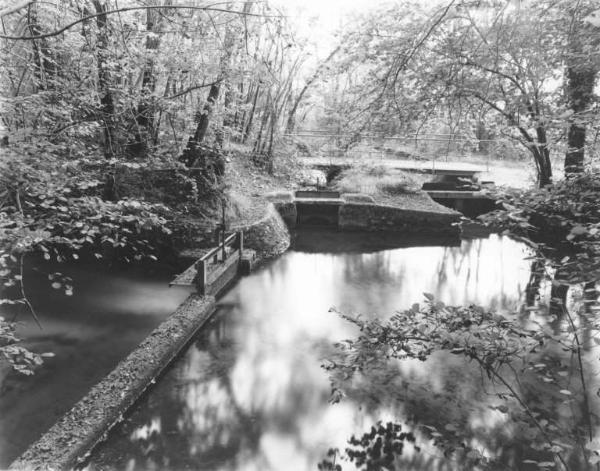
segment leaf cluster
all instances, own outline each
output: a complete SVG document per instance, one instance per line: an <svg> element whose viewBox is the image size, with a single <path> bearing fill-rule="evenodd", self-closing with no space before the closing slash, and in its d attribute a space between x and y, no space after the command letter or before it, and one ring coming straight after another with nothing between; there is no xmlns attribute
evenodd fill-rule
<svg viewBox="0 0 600 471"><path fill-rule="evenodd" d="M553 262L554 268L560 268L563 281L571 283L594 281L600 277L600 207L597 202L600 191L600 172L589 170L582 173L539 189L518 190L514 189L495 189L490 193L501 205L503 209L484 215L480 219L487 225L503 229L533 246L541 249Z"/></svg>

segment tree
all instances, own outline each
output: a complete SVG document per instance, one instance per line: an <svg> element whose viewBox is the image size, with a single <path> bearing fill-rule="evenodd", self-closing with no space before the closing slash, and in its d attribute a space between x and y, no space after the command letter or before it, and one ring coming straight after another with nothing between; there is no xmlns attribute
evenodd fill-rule
<svg viewBox="0 0 600 471"><path fill-rule="evenodd" d="M27 298L27 281L23 275L24 260L63 262L86 259L96 263L129 263L151 261L173 249L170 237L177 217L205 218L220 200L222 190L200 172L188 171L177 159L180 143L188 133L193 116L208 103L218 113L222 104L221 84L249 76L257 65L246 52L246 25L253 31L281 19L275 15L271 19L263 6L257 14L251 11L252 2L247 2L241 10L217 5L198 6L193 2L153 2L98 0L50 3L31 0L0 8L2 22L0 84L4 99L0 117L8 139L3 138L0 162L0 268L2 280L0 304L16 309L25 306L35 318L35 313ZM0 318L0 355L23 372L28 372L42 360L15 344L14 325ZM55 273L48 273L50 285L70 296L75 283ZM199 141L210 134L207 114L205 123L195 123ZM218 46L224 36L231 47L222 52ZM240 57L234 64L227 59L237 50ZM211 121L219 131L222 121Z"/></svg>
<svg viewBox="0 0 600 471"><path fill-rule="evenodd" d="M320 62L315 71L305 83L301 90L298 92L288 113L286 128L286 133L293 133L295 126L296 114L299 106L308 90L321 76L328 66L328 64L340 50L342 46L338 46L321 62Z"/></svg>
<svg viewBox="0 0 600 471"><path fill-rule="evenodd" d="M567 140L567 148L564 165L566 174L581 173L584 168L584 157L586 141L586 130L590 117L590 107L593 103L595 98L594 89L600 67L600 63L594 52L600 43L598 27L588 20L594 9L594 2L577 2L575 6L565 4L564 8L572 16L569 26L566 56L566 95L571 114L569 118L569 124Z"/></svg>
<svg viewBox="0 0 600 471"><path fill-rule="evenodd" d="M470 133L482 124L496 135L512 139L529 151L536 166L539 186L544 186L552 182L551 155L560 152L565 136L564 130L569 125L567 161L580 162L575 167L582 167L585 126L589 123L597 65L593 54L596 31L584 21L592 9L592 2L552 2L545 0L532 0L518 3L494 1L474 5L465 1L449 1L437 8L420 9L415 5L403 4L363 19L346 37L346 42L354 45L352 54L338 65L345 70L355 67L361 79L351 97L355 111L348 116L348 124L359 131L376 126L386 129L389 121L406 122L417 132L429 120L445 117L451 129L463 129ZM562 90L567 92L566 102Z"/></svg>
<svg viewBox="0 0 600 471"><path fill-rule="evenodd" d="M101 106L100 110L102 123L104 132L104 156L108 159L115 156L117 152L117 146L115 124L115 108L113 95L111 87L112 83L109 68L109 53L108 51L110 34L108 28L107 9L107 4L105 0L94 0L93 3L97 15L96 20L98 32L97 45L97 57L98 85L100 96L100 102Z"/></svg>

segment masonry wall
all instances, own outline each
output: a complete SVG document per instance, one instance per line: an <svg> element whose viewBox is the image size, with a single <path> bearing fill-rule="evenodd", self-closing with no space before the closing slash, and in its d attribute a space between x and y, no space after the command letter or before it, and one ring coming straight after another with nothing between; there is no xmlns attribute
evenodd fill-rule
<svg viewBox="0 0 600 471"><path fill-rule="evenodd" d="M456 235L461 231L456 224L460 219L460 213L444 213L410 210L389 206L373 204L347 203L339 207L339 228L343 230L386 231L401 232L406 234L441 235Z"/></svg>
<svg viewBox="0 0 600 471"><path fill-rule="evenodd" d="M273 203L275 207L281 216L286 225L291 228L295 227L297 223L298 215L296 203L292 201L287 202L275 202Z"/></svg>
<svg viewBox="0 0 600 471"><path fill-rule="evenodd" d="M268 207L266 215L259 221L244 227L236 227L231 229L237 231L244 230L244 246L251 249L255 250L260 258L267 258L278 255L286 251L290 244L290 236L287 228L279 213L271 203Z"/></svg>

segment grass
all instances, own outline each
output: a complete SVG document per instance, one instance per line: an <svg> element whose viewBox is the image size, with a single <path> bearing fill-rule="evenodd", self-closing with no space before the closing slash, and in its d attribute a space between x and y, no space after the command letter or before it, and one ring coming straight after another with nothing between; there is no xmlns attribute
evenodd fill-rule
<svg viewBox="0 0 600 471"><path fill-rule="evenodd" d="M334 184L334 188L343 193L362 193L372 195L382 195L393 196L416 193L420 190L422 183L417 178L404 172L396 170L392 170L383 166L376 166L372 167L362 166L345 171Z"/></svg>

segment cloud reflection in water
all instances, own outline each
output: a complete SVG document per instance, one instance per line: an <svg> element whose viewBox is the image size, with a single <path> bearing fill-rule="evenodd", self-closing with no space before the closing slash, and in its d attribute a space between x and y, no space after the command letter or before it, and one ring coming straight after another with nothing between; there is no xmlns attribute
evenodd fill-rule
<svg viewBox="0 0 600 471"><path fill-rule="evenodd" d="M319 365L333 350L332 344L356 334L351 325L329 310L333 306L344 312L361 313L368 316L386 316L422 300L422 292L429 292L448 304L464 304L473 302L498 309L514 308L521 302L530 274L529 250L508 238L492 236L488 239L465 240L460 247L413 247L369 253L317 253L291 252L243 280L222 299L220 312L189 349L121 427L117 429L93 457L89 469L159 469L266 470L313 470L331 446L343 446L350 435L362 432L379 419L391 419L401 414L421 415L428 421L426 407L436 412L449 401L484 401L473 405L473 426L487 426L502 419L493 411L483 412L485 400L483 392L470 386L478 381L472 371L455 362L405 362L399 371L400 385L413 378L405 394L419 394L418 387L439 393L439 403L412 401L421 411L404 411L401 404L374 400L375 406L361 405L351 398L336 405L329 405L330 387L328 375ZM463 411L457 410L455 420L463 420ZM152 428L152 423L161 423L161 429ZM142 430L152 430L147 437Z"/></svg>

